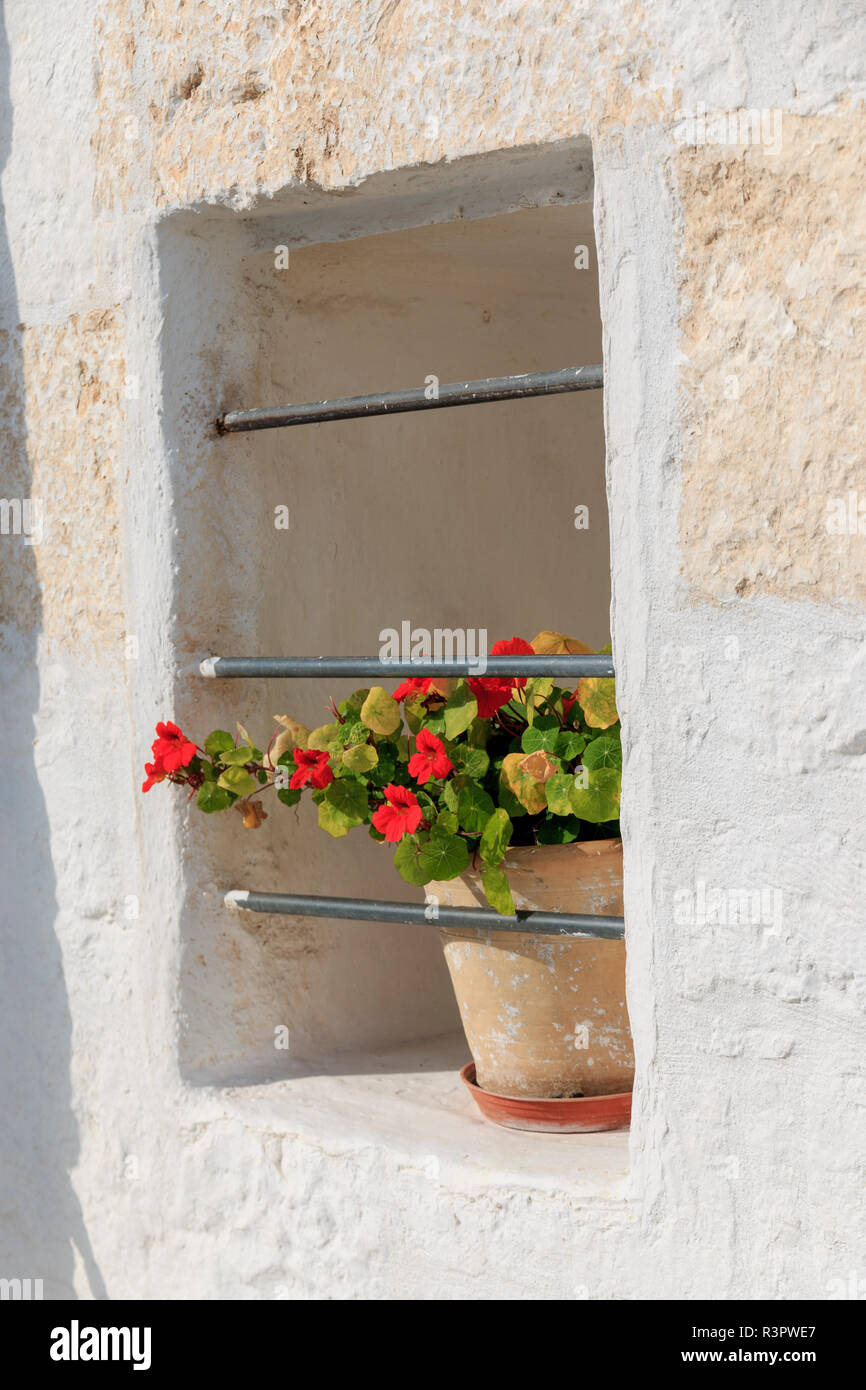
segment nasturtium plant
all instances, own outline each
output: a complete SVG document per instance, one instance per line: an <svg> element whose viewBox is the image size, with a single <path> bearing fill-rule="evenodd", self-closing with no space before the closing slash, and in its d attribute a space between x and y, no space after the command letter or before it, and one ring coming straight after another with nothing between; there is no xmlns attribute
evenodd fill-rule
<svg viewBox="0 0 866 1390"><path fill-rule="evenodd" d="M240 724L235 735L218 728L199 747L173 723L158 723L143 791L164 780L187 786L199 809L210 815L235 806L247 828L259 828L265 819L264 797L272 793L284 805L295 806L307 791L317 809L319 827L338 839L363 826L374 840L393 847L395 869L412 885L455 878L472 866L479 872L487 900L496 911L511 915L514 905L505 870L510 846L559 844L618 835L622 754L613 678L583 678L572 691L557 687L552 678L469 677L465 679L409 678L391 693L379 686L359 690L330 708L331 721L312 730L287 715L277 717L274 735L263 753ZM544 631L530 644L519 638L493 645L491 655L586 653L592 649L563 634Z"/></svg>

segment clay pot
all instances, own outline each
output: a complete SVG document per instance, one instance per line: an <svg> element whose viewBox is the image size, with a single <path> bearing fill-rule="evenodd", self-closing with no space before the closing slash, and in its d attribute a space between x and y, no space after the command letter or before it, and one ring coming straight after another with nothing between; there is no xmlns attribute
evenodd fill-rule
<svg viewBox="0 0 866 1390"><path fill-rule="evenodd" d="M529 932L481 931L446 927L439 930L469 1046L475 1062L477 1086L498 1096L548 1098L607 1095L630 1091L633 1081L633 1051L625 998L625 950L623 942L533 935ZM621 840L575 842L569 845L520 847L509 851L503 864L517 909L623 915ZM478 872L470 870L457 880L428 883L427 890L442 906L487 907Z"/></svg>

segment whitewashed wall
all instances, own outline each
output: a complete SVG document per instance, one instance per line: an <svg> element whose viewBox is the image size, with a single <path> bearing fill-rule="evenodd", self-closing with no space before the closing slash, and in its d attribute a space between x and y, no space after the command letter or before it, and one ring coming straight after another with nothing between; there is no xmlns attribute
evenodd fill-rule
<svg viewBox="0 0 866 1390"><path fill-rule="evenodd" d="M191 15L175 4L10 2L3 62L3 352L7 495L45 500L43 543L1 536L5 766L3 854L5 964L3 1141L16 1197L1 1245L3 1277L40 1277L55 1297L747 1297L863 1291L863 765L866 754L862 636L866 536L827 531L828 503L866 489L856 439L862 413L863 12L858 4L711 8L542 4L214 4ZM166 241L180 216L220 205L227 220L302 194L326 226L338 189L383 190L371 227L431 221L426 177L389 203L389 174L446 161L469 171L469 216L517 205L546 151L591 141L604 341L614 642L626 736L625 817L630 1004L639 1070L632 1136L546 1141L482 1129L453 1085L454 1056L422 1043L257 1086L193 1085L181 1062L190 1004L182 989L195 922L184 811L157 793L141 803L138 772L154 720L191 699L189 616L177 602L185 478L175 389L196 324L177 335L165 297ZM681 113L742 107L781 112L781 146L684 144L675 137ZM188 401L185 428L217 413L221 386L255 346L242 323L215 350L213 399ZM751 926L699 920L702 901L762 889L769 919ZM249 1000L214 997L214 1038ZM247 979L256 976L256 941L245 936ZM231 233L202 253L231 258Z"/></svg>

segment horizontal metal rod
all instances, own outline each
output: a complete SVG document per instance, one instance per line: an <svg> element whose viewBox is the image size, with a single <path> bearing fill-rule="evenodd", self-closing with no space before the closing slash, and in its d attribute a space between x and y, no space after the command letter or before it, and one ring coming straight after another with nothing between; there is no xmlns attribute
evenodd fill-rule
<svg viewBox="0 0 866 1390"><path fill-rule="evenodd" d="M545 676L575 679L582 677L612 677L614 672L612 655L607 654L556 654L529 656L489 656L483 661L391 661L370 657L211 657L201 661L199 669L202 676L221 678L311 678L435 676L535 677Z"/></svg>
<svg viewBox="0 0 866 1390"><path fill-rule="evenodd" d="M217 430L223 434L365 417L493 402L603 388L603 365L589 366L440 385L429 396L430 386L404 390L299 404L228 411L217 420Z"/></svg>
<svg viewBox="0 0 866 1390"><path fill-rule="evenodd" d="M506 917L488 909L447 907L436 904L425 905L337 897L313 896L234 890L225 895L225 906L251 912L405 924L427 924L484 931L528 932L532 934L618 940L624 938L624 921L623 917L529 911Z"/></svg>

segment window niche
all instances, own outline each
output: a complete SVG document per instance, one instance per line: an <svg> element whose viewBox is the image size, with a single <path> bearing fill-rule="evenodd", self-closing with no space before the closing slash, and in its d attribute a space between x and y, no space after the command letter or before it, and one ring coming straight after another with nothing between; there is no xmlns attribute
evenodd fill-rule
<svg viewBox="0 0 866 1390"><path fill-rule="evenodd" d="M599 647L608 638L610 593L601 391L218 437L213 423L224 410L396 389L602 361L589 148L579 141L378 176L344 193L292 190L249 214L219 208L170 216L159 230L160 272L166 312L162 348L164 437L174 479L176 598L177 712L189 729L232 728L237 718L263 747L275 715L289 713L310 727L326 722L326 699L346 696L357 682L203 680L193 673L203 655L376 655L384 628L485 628L490 640L558 628ZM260 831L245 831L236 815L190 816L184 847L181 1062L187 1077L204 1081L257 1081L308 1069L357 1071L381 1051L442 1037L443 1056L468 1055L436 931L428 928L232 914L222 905L225 890L238 888L419 901L393 870L390 851L358 831L337 842L320 832L310 803L292 809L267 801L268 819Z"/></svg>

